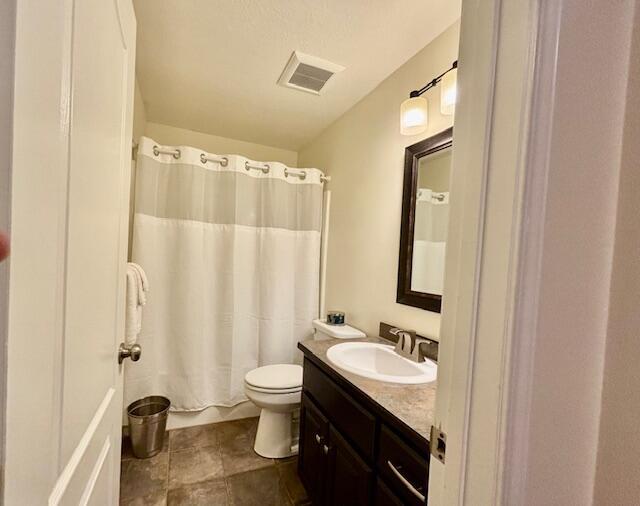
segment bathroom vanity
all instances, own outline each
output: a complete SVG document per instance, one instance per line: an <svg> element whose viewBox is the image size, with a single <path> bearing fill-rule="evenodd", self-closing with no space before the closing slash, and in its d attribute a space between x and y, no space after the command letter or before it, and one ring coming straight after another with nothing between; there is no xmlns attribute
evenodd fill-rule
<svg viewBox="0 0 640 506"><path fill-rule="evenodd" d="M304 354L303 390L300 423L300 442L298 472L314 505L426 505L429 458L429 437L436 391L436 382L408 385L387 383L361 377L338 368L327 359L327 349L345 340L302 341L298 346ZM365 338L357 341L385 344L393 344L379 338Z"/></svg>

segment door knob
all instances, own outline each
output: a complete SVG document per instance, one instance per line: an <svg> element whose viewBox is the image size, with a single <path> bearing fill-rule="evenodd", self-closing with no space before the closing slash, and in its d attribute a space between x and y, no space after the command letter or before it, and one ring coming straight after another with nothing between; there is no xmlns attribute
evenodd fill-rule
<svg viewBox="0 0 640 506"><path fill-rule="evenodd" d="M118 363L121 364L125 358L130 358L134 363L140 359L142 351L141 346L137 344L133 344L132 346L128 347L123 343L121 343L118 350Z"/></svg>

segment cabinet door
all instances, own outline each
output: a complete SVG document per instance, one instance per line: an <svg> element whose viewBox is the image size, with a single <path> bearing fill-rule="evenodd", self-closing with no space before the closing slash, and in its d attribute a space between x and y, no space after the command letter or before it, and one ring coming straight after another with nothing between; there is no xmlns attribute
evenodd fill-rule
<svg viewBox="0 0 640 506"><path fill-rule="evenodd" d="M329 448L330 462L330 474L327 503L334 506L361 506L370 505L372 501L373 477L372 471L346 440L332 427L330 427L330 444Z"/></svg>
<svg viewBox="0 0 640 506"><path fill-rule="evenodd" d="M300 427L298 471L306 490L314 505L321 505L326 503L326 490L328 466L328 422L305 393L303 393L300 417Z"/></svg>

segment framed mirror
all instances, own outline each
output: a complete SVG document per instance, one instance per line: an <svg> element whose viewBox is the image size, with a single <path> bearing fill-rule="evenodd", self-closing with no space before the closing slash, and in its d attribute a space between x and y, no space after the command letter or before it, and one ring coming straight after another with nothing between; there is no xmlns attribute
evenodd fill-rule
<svg viewBox="0 0 640 506"><path fill-rule="evenodd" d="M441 312L446 242L449 212L449 191L453 127L406 148L405 157L401 230L398 273L397 302L435 312Z"/></svg>

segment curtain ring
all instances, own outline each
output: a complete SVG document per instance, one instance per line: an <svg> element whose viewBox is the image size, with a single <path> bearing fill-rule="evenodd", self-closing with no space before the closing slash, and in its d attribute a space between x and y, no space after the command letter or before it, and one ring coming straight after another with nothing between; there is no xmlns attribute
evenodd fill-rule
<svg viewBox="0 0 640 506"><path fill-rule="evenodd" d="M300 179L301 180L305 180L307 175L306 171L302 171L300 172L292 173L292 175L294 175ZM289 172L287 168L286 169L285 167L284 172L285 177L289 178Z"/></svg>
<svg viewBox="0 0 640 506"><path fill-rule="evenodd" d="M160 152L159 154L159 147L156 145L154 145L153 148L153 153L155 156L159 156Z"/></svg>
<svg viewBox="0 0 640 506"><path fill-rule="evenodd" d="M211 161L215 161L221 165L222 167L226 167L228 165L228 161L229 161L227 157L221 157L221 159L219 160L213 160ZM203 152L200 156L201 164L206 164L208 160L209 161L204 153Z"/></svg>
<svg viewBox="0 0 640 506"><path fill-rule="evenodd" d="M176 149L172 156L175 158L173 159L179 159L181 155L181 153L180 149Z"/></svg>
<svg viewBox="0 0 640 506"><path fill-rule="evenodd" d="M268 164L264 164L264 166L262 167L255 165L257 166L251 166L249 165L249 161L245 161L245 170L248 171L252 168L259 170L264 174L266 174L270 171L270 167Z"/></svg>

